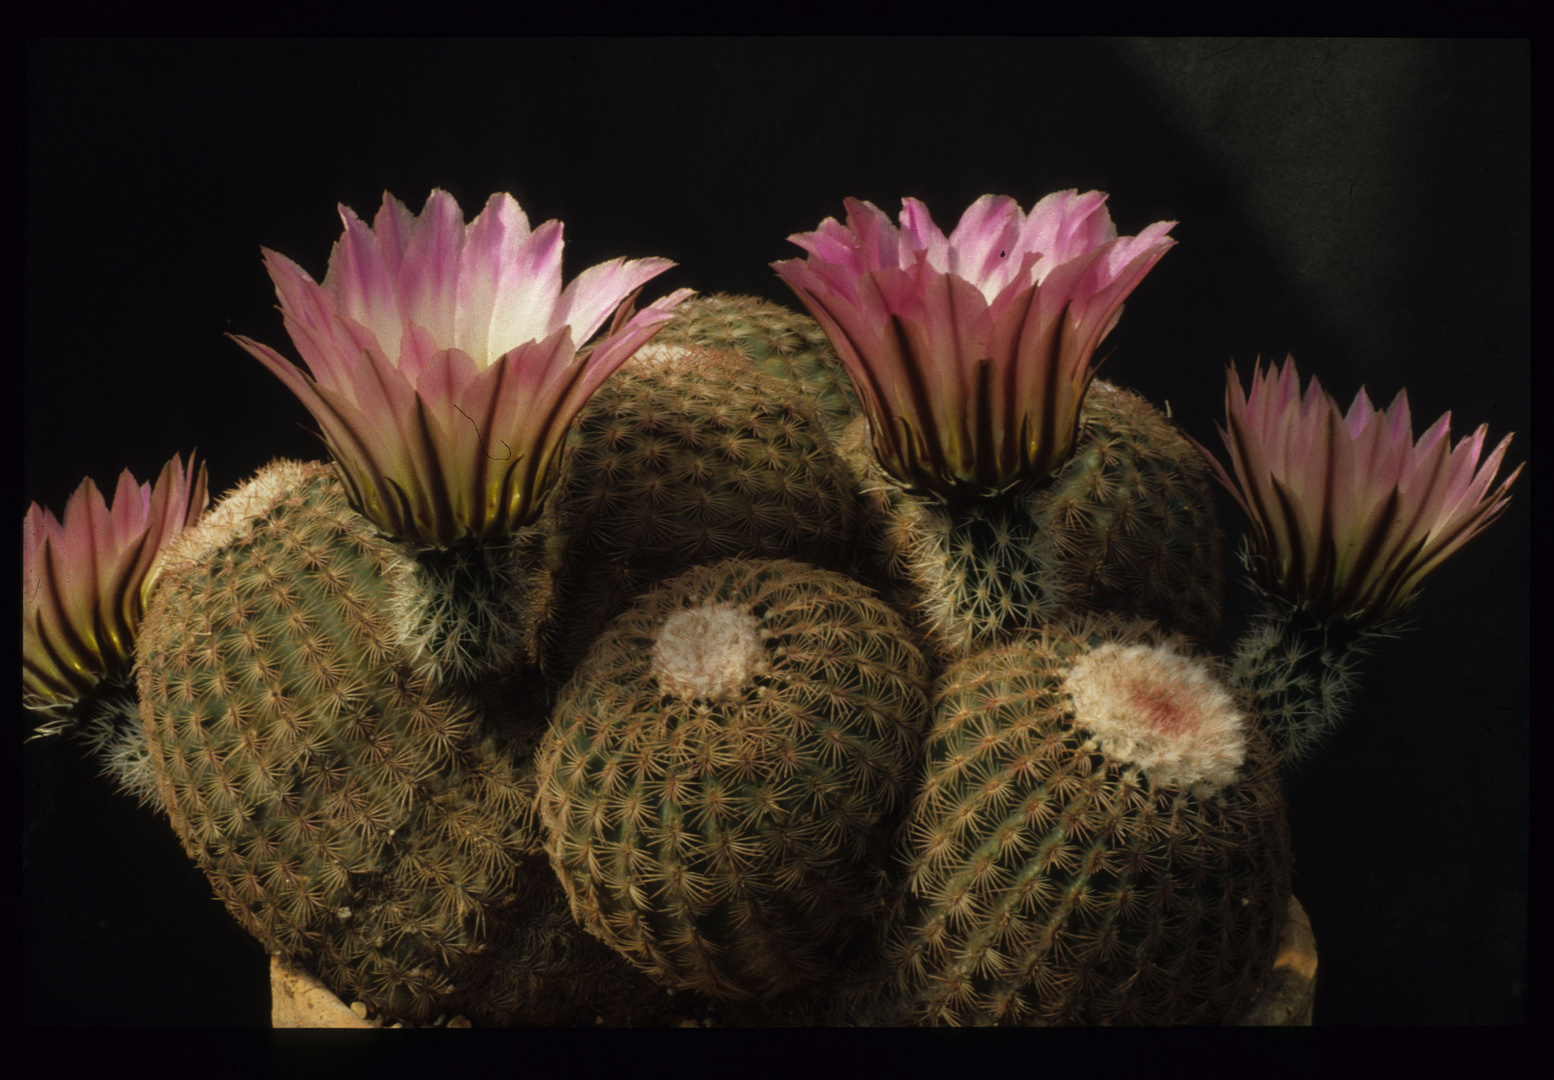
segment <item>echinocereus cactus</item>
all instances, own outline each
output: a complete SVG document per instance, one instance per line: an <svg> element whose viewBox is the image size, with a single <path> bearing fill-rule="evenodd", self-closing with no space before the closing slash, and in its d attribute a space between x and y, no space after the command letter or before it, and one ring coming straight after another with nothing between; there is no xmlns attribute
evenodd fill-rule
<svg viewBox="0 0 1554 1080"><path fill-rule="evenodd" d="M903 593L902 603L922 613L927 638L952 656L1075 608L1122 610L1161 619L1202 639L1217 628L1218 532L1207 473L1188 442L1146 400L1111 388L1091 395L1095 348L1116 323L1123 300L1170 246L1170 222L1155 223L1136 237L1118 238L1099 192L1048 195L1026 216L1012 199L984 195L946 238L917 200L905 199L899 230L873 205L848 200L848 227L828 219L818 231L791 237L811 256L773 264L826 329L857 390L868 425L856 421L841 442L874 516L867 533L886 580Z"/></svg>
<svg viewBox="0 0 1554 1080"><path fill-rule="evenodd" d="M1212 660L1152 624L1106 618L1025 635L951 665L939 682L923 784L911 814L906 854L910 871L893 945L899 994L895 1020L941 1024L1228 1023L1247 1016L1271 967L1290 898L1290 843L1276 755L1267 733Z"/></svg>
<svg viewBox="0 0 1554 1080"><path fill-rule="evenodd" d="M797 987L819 990L845 973L848 948L885 909L888 838L919 769L927 669L899 617L862 585L836 573L790 561L731 560L690 570L647 595L610 625L563 691L539 754L539 812L548 830L550 858L583 925L660 982L722 998L767 1000Z"/></svg>
<svg viewBox="0 0 1554 1080"><path fill-rule="evenodd" d="M1268 609L1238 644L1237 678L1253 687L1291 757L1298 756L1339 720L1353 687L1352 657L1407 607L1426 577L1502 513L1521 465L1495 487L1510 435L1481 461L1487 427L1451 445L1448 412L1415 442L1404 390L1384 411L1377 411L1362 388L1345 414L1313 376L1303 394L1293 358L1279 368L1255 367L1250 390L1244 392L1233 366L1227 374L1227 426L1219 431L1230 453L1234 478L1205 451L1215 471L1247 515L1246 561Z"/></svg>
<svg viewBox="0 0 1554 1080"><path fill-rule="evenodd" d="M559 885L544 862L542 836L532 810L535 786L532 750L544 729L539 712L508 684L439 686L412 670L394 638L391 601L401 579L419 572L411 558L351 507L336 471L326 464L279 461L230 493L166 549L164 573L138 637L137 670L145 744L170 824L233 917L271 952L310 969L337 993L410 1022L456 1011L484 1023L588 1023L598 1014L623 1023L662 1004L662 994L573 924Z"/></svg>
<svg viewBox="0 0 1554 1080"><path fill-rule="evenodd" d="M318 421L356 509L394 538L443 546L467 537L494 541L535 519L556 466L567 425L595 389L652 334L690 290L683 289L628 318L630 299L646 282L674 265L666 259L616 260L592 267L561 288L562 222L550 220L534 230L512 195L496 194L468 225L452 196L434 190L419 217L387 193L371 228L344 206L345 235L337 242L322 286L282 254L265 251L288 331L310 369L305 375L273 349L241 336L236 340L294 391ZM585 358L578 351L614 313L618 320Z"/></svg>
<svg viewBox="0 0 1554 1080"><path fill-rule="evenodd" d="M175 830L237 919L269 948L311 968L330 985L397 1015L422 1019L451 1007L489 1021L560 1022L572 1013L636 1016L643 979L575 927L531 833L532 748L543 728L544 702L520 668L549 583L544 535L530 527L553 480L568 425L590 392L658 327L681 293L632 318L629 295L670 264L661 259L601 264L561 289L561 224L531 229L511 196L496 196L468 227L450 196L436 191L418 218L389 196L371 229L350 214L322 287L282 256L267 255L287 325L313 375L309 377L263 345L239 340L299 395L318 420L335 465L276 462L232 494L176 550L143 632L138 665L142 712L158 783ZM577 349L616 311L613 329L583 352ZM605 967L626 978L619 995Z"/></svg>
<svg viewBox="0 0 1554 1080"><path fill-rule="evenodd" d="M506 664L536 617L521 598L526 589L507 540L536 519L555 476L568 425L596 388L662 324L690 290L680 290L633 315L631 303L644 284L674 264L664 259L613 260L590 268L561 288L562 223L550 220L534 230L511 195L496 194L468 225L452 196L435 190L418 216L387 193L371 228L342 206L345 234L336 244L322 286L284 255L264 253L289 333L310 370L306 375L271 348L241 336L235 339L294 391L318 422L354 507L386 533L423 550L421 585L406 596L402 634L431 674L465 674ZM579 351L615 313L607 335Z"/></svg>
<svg viewBox="0 0 1554 1080"><path fill-rule="evenodd" d="M122 472L110 507L92 480L84 480L69 500L62 519L33 503L23 522L23 704L48 718L37 730L38 735L78 732L125 791L146 800L153 796L130 678L135 642L148 600L160 569L158 558L171 537L196 521L207 504L206 467L173 457L154 483L137 484L129 470Z"/></svg>

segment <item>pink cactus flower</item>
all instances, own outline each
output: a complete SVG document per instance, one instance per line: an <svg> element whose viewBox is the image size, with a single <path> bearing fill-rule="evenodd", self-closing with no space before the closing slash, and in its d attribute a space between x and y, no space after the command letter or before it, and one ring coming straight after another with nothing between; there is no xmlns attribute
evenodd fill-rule
<svg viewBox="0 0 1554 1080"><path fill-rule="evenodd" d="M1414 442L1405 390L1379 413L1362 388L1345 415L1313 376L1303 397L1292 357L1279 369L1255 367L1250 392L1245 394L1233 366L1229 371L1226 400L1228 430L1219 431L1230 453L1235 482L1211 456L1210 463L1247 514L1250 564L1264 588L1325 621L1341 616L1367 627L1398 613L1434 569L1491 523L1504 509L1521 466L1490 491L1511 438L1508 434L1480 465L1487 427L1450 445L1448 412Z"/></svg>
<svg viewBox="0 0 1554 1080"><path fill-rule="evenodd" d="M1011 197L984 195L968 208L949 238L935 225L921 201L904 198L899 230L874 204L847 199L847 226L828 218L817 231L789 237L810 255L772 264L824 328L852 378L870 421L875 452L882 466L904 487L947 495L991 495L1045 476L1073 452L1081 403L1095 371L1093 352L1117 322L1123 301L1175 241L1166 237L1175 222L1156 222L1136 237L1119 238L1105 206L1105 193L1070 191L1044 197L1027 216Z"/></svg>
<svg viewBox="0 0 1554 1080"><path fill-rule="evenodd" d="M170 539L197 520L208 502L206 466L202 463L197 472L176 456L165 465L154 484L138 484L127 469L120 476L111 509L91 479L83 480L66 505L62 521L34 502L23 521L23 701L29 708L62 714L91 693L104 678L126 674L131 664L136 634L159 569L157 557ZM41 733L54 733L70 725L68 718L39 729Z"/></svg>
<svg viewBox="0 0 1554 1080"><path fill-rule="evenodd" d="M663 258L617 259L589 268L562 289L562 222L551 220L534 229L512 195L496 194L467 226L454 198L436 189L417 216L387 192L371 228L342 205L345 233L335 245L322 286L284 255L264 251L288 332L311 373L311 378L269 347L240 336L236 340L288 385L315 417L357 509L389 533L417 544L446 545L460 539L495 540L534 520L553 482L568 425L596 388L657 331L691 290L682 289L632 315L634 297L647 282L675 264ZM578 351L615 313L609 331L586 352Z"/></svg>

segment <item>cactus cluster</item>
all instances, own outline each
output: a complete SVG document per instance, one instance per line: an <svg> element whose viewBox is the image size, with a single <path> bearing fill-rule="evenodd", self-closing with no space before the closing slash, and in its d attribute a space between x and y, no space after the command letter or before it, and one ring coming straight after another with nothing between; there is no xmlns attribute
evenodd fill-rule
<svg viewBox="0 0 1554 1080"><path fill-rule="evenodd" d="M1242 1019L1266 982L1290 902L1291 854L1279 768L1306 753L1349 704L1361 658L1436 565L1501 512L1512 477L1491 491L1505 443L1480 467L1483 432L1452 447L1441 422L1413 445L1405 405L1377 414L1363 394L1345 417L1314 383L1301 402L1293 366L1226 397L1234 478L1144 398L1095 378L1094 353L1130 292L1172 244L1167 221L1119 238L1098 193L1065 192L1024 213L1010 198L979 198L949 237L910 199L897 226L866 202L796 239L810 258L775 264L815 318L751 297L670 295L638 313L634 297L664 260L605 262L560 289L560 223L533 229L510 196L495 196L469 225L443 192L417 217L389 197L371 229L351 213L322 286L280 255L267 260L308 376L267 346L240 342L295 390L322 425L333 463L274 462L204 513L204 482L174 459L153 490L124 475L112 514L88 483L61 523L35 506L24 526L24 696L50 734L74 730L129 790L162 812L229 912L268 949L387 1017L416 1023L457 1012L483 1024L656 1024L690 1006L740 1022L940 1024L1225 1023ZM1203 651L1218 629L1223 578L1210 475L1230 487L1250 520L1246 555L1263 605L1225 662Z"/></svg>

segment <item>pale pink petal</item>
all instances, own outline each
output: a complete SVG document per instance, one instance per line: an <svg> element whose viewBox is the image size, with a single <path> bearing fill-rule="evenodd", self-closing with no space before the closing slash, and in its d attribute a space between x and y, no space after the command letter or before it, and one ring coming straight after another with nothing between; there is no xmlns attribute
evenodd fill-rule
<svg viewBox="0 0 1554 1080"><path fill-rule="evenodd" d="M899 269L903 264L901 234L886 214L870 202L847 199L843 201L847 210L848 226L855 238L852 245L856 253L851 263L864 272L885 268Z"/></svg>
<svg viewBox="0 0 1554 1080"><path fill-rule="evenodd" d="M1102 270L1106 277L1115 279L1131 269L1130 265L1141 257L1152 256L1156 259L1177 242L1167 234L1178 222L1164 221L1149 225L1137 235L1104 242L1108 244L1107 255ZM1109 233L1115 229L1108 228Z"/></svg>
<svg viewBox="0 0 1554 1080"><path fill-rule="evenodd" d="M439 189L432 192L420 216L416 219L398 268L398 288L403 321L423 327L435 342L452 343L455 339L459 273L465 230L463 215L452 195Z"/></svg>
<svg viewBox="0 0 1554 1080"><path fill-rule="evenodd" d="M507 267L520 256L530 235L528 220L511 196L493 195L477 218L468 226L461 258L455 321L457 335L452 343L480 361L489 362L493 316L499 305L512 302L504 294L515 286L506 274ZM555 278L544 278L534 283L542 302L553 301L560 291L559 272Z"/></svg>
<svg viewBox="0 0 1554 1080"><path fill-rule="evenodd" d="M572 327L576 344L580 346L592 338L618 308L624 299L644 286L647 282L676 265L671 261L659 257L633 260L617 259L586 269L567 286L556 306L556 325L567 324Z"/></svg>
<svg viewBox="0 0 1554 1080"><path fill-rule="evenodd" d="M983 195L966 210L949 239L954 255L952 264L947 259L942 267L976 284L990 303L1006 288L1023 266L1023 252L1017 248L1026 219L1015 200L1006 196Z"/></svg>
<svg viewBox="0 0 1554 1080"><path fill-rule="evenodd" d="M135 636L155 579L158 554L174 534L196 520L208 501L205 467L195 470L176 457L165 466L154 483L138 484L126 469L119 478L110 507L91 480L84 480L68 500L62 521L34 503L23 522L23 697L27 706L55 713L55 719L38 730L47 733L66 729L79 719L69 710L104 678L125 676L131 664Z"/></svg>
<svg viewBox="0 0 1554 1080"><path fill-rule="evenodd" d="M791 235L788 239L817 257L822 264L844 266L855 273L861 273L864 269L858 264L856 238L852 231L843 226L834 218L827 217L816 231Z"/></svg>
<svg viewBox="0 0 1554 1080"><path fill-rule="evenodd" d="M676 307L695 293L692 289L682 288L651 304L631 317L618 331L599 340L589 359L589 370L584 383L589 395L623 363L654 335L662 325L672 318Z"/></svg>
<svg viewBox="0 0 1554 1080"><path fill-rule="evenodd" d="M1065 192L1044 198L1028 216L1009 197L984 195L967 209L947 239L919 200L904 199L899 230L872 204L848 198L846 228L827 218L816 232L792 236L809 258L772 264L830 336L860 395L881 463L901 484L948 494L991 493L1050 470L1072 452L1080 404L1093 373L1092 353L1117 320L1122 300L1172 243L1164 235L1171 223L1153 226L1144 245L1124 248L1111 272L1102 258L1118 242L1100 193Z"/></svg>
<svg viewBox="0 0 1554 1080"><path fill-rule="evenodd" d="M927 207L918 200L906 197L902 202L899 257L897 265L902 268L908 267L920 257L926 260L929 267L941 273L950 272L950 242L932 219Z"/></svg>
<svg viewBox="0 0 1554 1080"><path fill-rule="evenodd" d="M326 385L348 384L359 352L356 342L338 319L333 295L314 282L301 268L283 256L265 249L263 253L266 268L274 282L288 332L314 377Z"/></svg>
<svg viewBox="0 0 1554 1080"><path fill-rule="evenodd" d="M300 398L317 421L357 508L395 537L431 544L497 540L537 515L569 424L595 387L652 334L689 290L682 290L618 325L580 362L576 351L641 285L673 265L663 259L615 260L587 270L562 291L562 223L550 221L531 231L528 218L510 195L494 194L468 226L451 195L436 189L417 216L387 193L371 228L343 207L344 233L335 246L322 287L281 255L265 253L288 330L312 373L311 379L273 350L244 338L236 339Z"/></svg>
<svg viewBox="0 0 1554 1080"><path fill-rule="evenodd" d="M1052 269L1093 249L1117 239L1117 233L1105 206L1107 195L1096 191L1081 194L1074 190L1048 195L1036 205L1027 217L1025 244L1044 255L1037 268L1038 280L1043 282Z"/></svg>
<svg viewBox="0 0 1554 1080"><path fill-rule="evenodd" d="M1484 428L1450 448L1447 413L1415 443L1409 425L1407 397L1401 391L1388 409L1378 413L1362 389L1345 414L1313 377L1303 398L1298 396L1298 376L1291 360L1269 378L1255 368L1250 393L1243 395L1232 368L1227 391L1227 426L1221 429L1235 471L1235 484L1216 463L1216 472L1248 513L1253 563L1264 588L1326 619L1342 616L1369 624L1395 615L1415 592L1425 576L1501 512L1512 475L1490 499L1484 496L1500 465L1506 440L1492 460L1477 468Z"/></svg>
<svg viewBox="0 0 1554 1080"><path fill-rule="evenodd" d="M528 236L502 268L499 291L494 299L485 353L472 353L484 366L519 345L546 337L562 324L576 323L563 312L562 270L563 226L560 221L547 221Z"/></svg>
<svg viewBox="0 0 1554 1080"><path fill-rule="evenodd" d="M371 333L387 356L396 356L404 316L399 304L397 274L398 254L395 235L381 239L347 207L341 206L340 212L346 231L332 253L323 287L333 295L336 313L364 327ZM395 223L400 230L409 212L401 203L386 194L378 219L380 224Z"/></svg>

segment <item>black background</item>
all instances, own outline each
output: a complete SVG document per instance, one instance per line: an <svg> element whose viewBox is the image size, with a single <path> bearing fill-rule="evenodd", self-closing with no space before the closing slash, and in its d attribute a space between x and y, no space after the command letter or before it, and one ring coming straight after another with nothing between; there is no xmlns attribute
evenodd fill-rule
<svg viewBox="0 0 1554 1080"><path fill-rule="evenodd" d="M607 257L663 255L682 264L650 285L649 298L680 286L794 300L766 264L799 253L784 238L841 212L844 195L871 199L894 216L904 195L923 198L947 232L975 197L993 191L1029 204L1052 190L1101 188L1123 235L1171 218L1179 241L1129 301L1103 374L1169 405L1190 432L1216 448L1226 361L1293 355L1345 404L1363 384L1381 405L1406 384L1419 430L1450 408L1458 437L1487 421L1492 441L1513 430L1512 463L1530 454L1530 46L1526 42L1304 39L1068 40L702 40L402 42L31 43L26 66L25 467L18 517L34 499L59 511L83 475L108 488L124 466L146 480L174 453L199 448L219 494L276 456L321 457L304 408L222 333L244 333L291 353L257 249L269 245L322 277L343 202L369 218L388 188L417 210L432 186L447 188L471 214L492 191L511 191L533 219L567 222L567 278ZM1507 515L1432 578L1410 631L1369 663L1353 717L1287 783L1297 853L1296 892L1310 913L1320 953L1317 1023L1522 1023L1526 1019L1530 477L1522 477ZM24 747L25 1021L32 1024L268 1024L267 958L217 904L164 822L109 789L71 744L45 739ZM1221 508L1233 547L1241 522L1227 500Z"/></svg>

